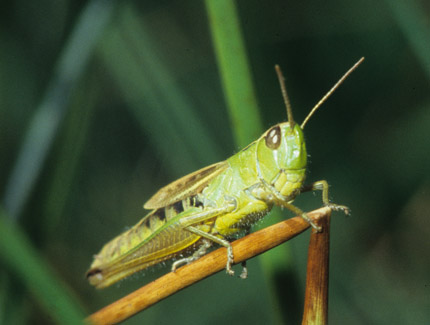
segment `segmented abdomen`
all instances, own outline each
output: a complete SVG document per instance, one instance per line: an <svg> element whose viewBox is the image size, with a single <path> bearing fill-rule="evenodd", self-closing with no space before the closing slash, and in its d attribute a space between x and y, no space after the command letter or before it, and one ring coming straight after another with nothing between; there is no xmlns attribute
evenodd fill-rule
<svg viewBox="0 0 430 325"><path fill-rule="evenodd" d="M132 273L176 256L181 253L187 248L191 248L194 243L198 241L200 237L188 231L182 229L181 227L173 218L182 212L189 213L196 212L201 210L201 204L196 198L192 197L167 207L155 210L146 216L137 224L112 240L103 247L99 254L96 255L90 269L87 274L90 283L100 288L105 287Z"/></svg>

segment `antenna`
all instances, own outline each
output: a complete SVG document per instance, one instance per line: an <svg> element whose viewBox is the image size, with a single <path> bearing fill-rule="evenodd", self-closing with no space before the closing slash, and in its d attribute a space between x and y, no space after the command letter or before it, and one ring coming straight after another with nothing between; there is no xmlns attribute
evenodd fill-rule
<svg viewBox="0 0 430 325"><path fill-rule="evenodd" d="M301 129L303 129L310 118L314 113L328 98L344 81L364 60L364 57L363 57L353 65L339 80L313 108L302 123L301 125Z"/></svg>
<svg viewBox="0 0 430 325"><path fill-rule="evenodd" d="M293 129L295 123L293 117L292 110L287 92L286 90L285 81L284 77L280 68L279 65L275 65L275 69L278 77L285 105L286 105L288 119L290 128Z"/></svg>

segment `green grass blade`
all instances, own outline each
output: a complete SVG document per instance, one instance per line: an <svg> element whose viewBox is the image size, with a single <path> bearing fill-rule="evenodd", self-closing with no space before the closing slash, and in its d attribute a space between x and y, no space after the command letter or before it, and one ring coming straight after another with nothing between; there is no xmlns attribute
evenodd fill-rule
<svg viewBox="0 0 430 325"><path fill-rule="evenodd" d="M68 99L78 79L84 70L100 34L104 29L113 11L113 1L96 0L89 3L78 20L69 40L61 54L52 79L47 88L44 96L31 121L16 163L9 179L6 189L4 200L4 204L9 216L14 219L18 219L45 161L61 122L68 107Z"/></svg>
<svg viewBox="0 0 430 325"><path fill-rule="evenodd" d="M80 305L65 285L55 274L48 265L44 263L38 253L32 246L28 239L14 223L13 224L1 209L0 212L0 259L1 263L8 272L20 279L23 284L27 287L37 300L45 309L45 311L55 319L60 324L81 324L84 314Z"/></svg>
<svg viewBox="0 0 430 325"><path fill-rule="evenodd" d="M106 66L115 80L130 109L144 132L148 135L152 144L160 153L169 170L174 170L176 174L183 174L217 161L222 157L222 150L199 119L196 113L200 110L193 105L193 101L184 94L180 84L175 81L174 77L158 54L157 43L153 38L143 18L136 15L136 11L128 5L121 14L121 23L111 29L101 44L100 54Z"/></svg>
<svg viewBox="0 0 430 325"><path fill-rule="evenodd" d="M237 146L244 147L261 135L263 129L256 98L249 65L245 47L245 43L240 28L240 24L237 11L234 2L230 0L221 0L215 1L207 0L206 4L212 36L217 58L224 92L228 105L227 104Z"/></svg>
<svg viewBox="0 0 430 325"><path fill-rule="evenodd" d="M79 163L81 159L91 127L96 104L96 100L100 92L99 85L96 81L93 74L81 84L79 86L73 97L77 99L71 101L71 107L62 127L62 132L63 138L61 146L55 156L55 161L50 178L49 186L46 191L47 192L44 213L43 212L45 228L43 226L45 241L49 241L50 236L55 236L55 232L65 215L65 210L73 184L79 171Z"/></svg>

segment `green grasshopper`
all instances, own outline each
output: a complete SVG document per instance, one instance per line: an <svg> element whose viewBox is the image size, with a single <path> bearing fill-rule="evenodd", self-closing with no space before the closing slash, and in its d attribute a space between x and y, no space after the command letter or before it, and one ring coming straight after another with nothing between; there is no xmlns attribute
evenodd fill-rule
<svg viewBox="0 0 430 325"><path fill-rule="evenodd" d="M227 248L227 257L226 272L230 275L234 274L232 267L234 260L232 247L229 241L242 232L249 232L250 226L268 213L274 205L286 208L296 215L300 215L314 227L318 229L303 211L291 203L301 193L307 191L321 190L323 204L334 210L339 210L350 213L347 207L329 202L328 184L324 179L308 185L304 185L307 162L307 155L303 133L304 126L312 115L331 94L364 59L363 57L350 69L314 107L300 126L294 121L282 74L278 66L276 68L287 110L288 122L280 123L270 128L258 139L225 161L216 163L185 176L162 188L145 203L144 208L153 210L136 225L107 243L95 257L90 269L86 275L90 283L98 288L104 288L136 272L172 258L180 258L172 264L172 271L182 264L189 263L204 255L207 249L215 243ZM246 265L243 264L242 279L247 275ZM187 254L192 256L183 258Z"/></svg>

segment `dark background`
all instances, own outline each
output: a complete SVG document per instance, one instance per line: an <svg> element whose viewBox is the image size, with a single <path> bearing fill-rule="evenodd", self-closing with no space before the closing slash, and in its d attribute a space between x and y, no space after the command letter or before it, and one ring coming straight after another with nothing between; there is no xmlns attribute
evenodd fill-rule
<svg viewBox="0 0 430 325"><path fill-rule="evenodd" d="M3 1L0 18L0 192L3 211L0 227L10 233L9 226L23 233L36 260L52 270L60 284L89 314L170 270L170 264L149 270L102 291L93 289L83 276L101 246L145 215L141 205L159 188L185 174L238 152L221 85L204 1L43 1ZM308 180L326 179L331 186L330 195L335 202L350 206L353 215L332 214L329 314L330 324L424 324L430 320L430 263L429 252L430 166L430 7L426 1L247 1L237 1L237 8L264 129L287 118L273 66L279 63L283 69L296 120L301 122L313 106L351 65L363 55L367 58L306 125L305 132L310 159ZM306 270L307 232L283 246L288 246L287 267L281 265L278 272L266 272L257 258L249 262L249 280L228 277L222 272L174 295L130 320L126 324L202 324L253 324L300 323ZM3 241L0 258L0 322L7 324L53 322L51 311L39 298L45 289L32 287L32 268L13 242ZM319 195L303 194L295 204L307 211L321 206ZM10 264L7 255L23 261L21 270Z"/></svg>

